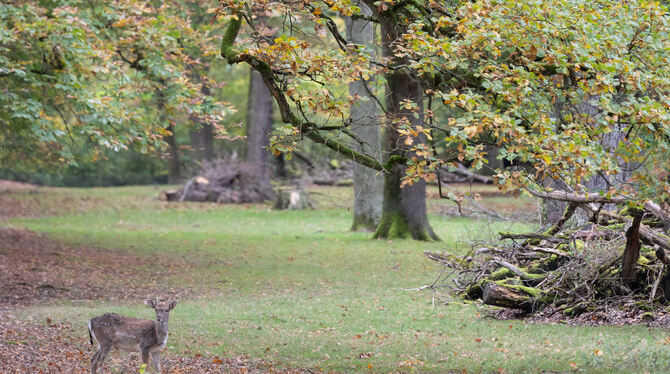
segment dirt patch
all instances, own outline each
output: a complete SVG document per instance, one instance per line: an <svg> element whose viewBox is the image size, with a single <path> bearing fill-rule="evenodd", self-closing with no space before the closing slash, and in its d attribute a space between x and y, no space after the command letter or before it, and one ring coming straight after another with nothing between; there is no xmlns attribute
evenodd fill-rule
<svg viewBox="0 0 670 374"><path fill-rule="evenodd" d="M0 320L0 373L10 374L37 373L60 373L85 374L90 372L90 360L97 347L89 344L87 331L75 331L70 324L52 323L48 320L43 323L33 323L16 320L12 317L4 316ZM164 373L305 373L313 371L277 369L265 362L244 357L232 357L206 356L195 354L191 356L178 356L167 350L162 353L161 364ZM137 373L141 360L138 353L111 352L104 364L105 372L124 373Z"/></svg>
<svg viewBox="0 0 670 374"><path fill-rule="evenodd" d="M164 256L140 257L120 251L81 247L71 247L40 234L28 230L0 228L0 299L0 307L34 304L54 299L87 300L103 299L108 300L134 299L141 300L152 295L185 297L196 295L194 290L170 286L166 280L188 272L194 267L182 258L171 258Z"/></svg>
<svg viewBox="0 0 670 374"><path fill-rule="evenodd" d="M13 181L0 179L0 194L7 191L18 191L33 190L37 188L37 186L32 184L24 183Z"/></svg>

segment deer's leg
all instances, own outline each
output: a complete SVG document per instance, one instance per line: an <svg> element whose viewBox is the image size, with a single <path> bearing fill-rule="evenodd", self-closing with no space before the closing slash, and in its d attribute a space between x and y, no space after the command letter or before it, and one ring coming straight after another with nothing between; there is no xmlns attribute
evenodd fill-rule
<svg viewBox="0 0 670 374"><path fill-rule="evenodd" d="M153 353L152 354L152 358L151 356L154 366L154 367L158 373L161 373L160 358L160 352L158 351Z"/></svg>
<svg viewBox="0 0 670 374"><path fill-rule="evenodd" d="M107 346L101 346L99 350L94 356L98 356L96 357L96 361L93 366L92 364L92 372L95 373L94 369L99 369L101 374L102 372L103 374L103 363L110 351L111 351L112 346L111 344Z"/></svg>
<svg viewBox="0 0 670 374"><path fill-rule="evenodd" d="M96 374L97 372L97 367L98 365L97 360L101 351L99 348L94 354L91 359L91 374Z"/></svg>
<svg viewBox="0 0 670 374"><path fill-rule="evenodd" d="M146 369L149 369L149 350L147 349L141 349L142 362L146 365Z"/></svg>

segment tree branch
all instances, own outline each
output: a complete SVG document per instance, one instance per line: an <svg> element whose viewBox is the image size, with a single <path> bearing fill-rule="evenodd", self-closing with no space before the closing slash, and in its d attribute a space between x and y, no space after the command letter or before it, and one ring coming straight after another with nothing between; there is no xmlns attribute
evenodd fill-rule
<svg viewBox="0 0 670 374"><path fill-rule="evenodd" d="M405 158L398 156L389 158L386 163L382 163L372 157L356 151L340 142L321 134L316 125L306 120L301 120L293 111L285 95L278 86L275 80L275 74L270 65L251 55L237 52L233 46L241 27L242 19L238 17L231 20L226 29L222 38L221 49L221 55L229 64L246 63L259 72L264 82L277 103L283 122L295 126L305 136L316 143L322 144L344 156L362 165L375 170L386 172L395 165L404 162Z"/></svg>

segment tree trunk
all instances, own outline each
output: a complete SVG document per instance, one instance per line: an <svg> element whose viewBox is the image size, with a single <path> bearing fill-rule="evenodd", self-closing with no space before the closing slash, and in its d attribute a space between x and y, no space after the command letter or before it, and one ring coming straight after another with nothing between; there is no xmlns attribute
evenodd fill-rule
<svg viewBox="0 0 670 374"><path fill-rule="evenodd" d="M638 261L641 246L639 229L643 214L642 209L636 213L630 226L626 233L626 245L623 256L621 274L621 279L624 284L628 286L634 281L634 271Z"/></svg>
<svg viewBox="0 0 670 374"><path fill-rule="evenodd" d="M404 139L400 139L397 129L399 123L409 123L413 128L424 124L423 89L416 74L413 70L401 66L407 64L404 60L395 56L391 43L400 37L406 29L387 13L380 13L383 55L392 62L390 66L398 66L393 68L386 74L387 88L386 98L387 112L384 146L386 159L397 154L410 159L417 156L404 148ZM395 165L384 178L384 200L381 220L374 235L375 238L411 237L417 240L440 240L433 231L428 221L426 209L425 181L422 180L401 189L402 177L406 175L406 165ZM415 109L407 109L404 103L410 101Z"/></svg>
<svg viewBox="0 0 670 374"><path fill-rule="evenodd" d="M210 124L202 121L195 115L191 115L190 119L193 125L193 129L189 133L190 138L193 151L193 160L201 161L205 160L209 161L213 160L214 156L213 144L214 136L213 126ZM201 77L200 73L196 69L192 69L190 74L192 78L201 84L201 89L200 91L203 96L211 96L211 92L209 87L205 83Z"/></svg>
<svg viewBox="0 0 670 374"><path fill-rule="evenodd" d="M390 173L385 175L384 181L383 210L380 222L374 234L375 238L411 238L424 241L439 240L428 221L426 211L425 188L425 182L423 181L401 188L401 179L405 174L405 165L396 165Z"/></svg>
<svg viewBox="0 0 670 374"><path fill-rule="evenodd" d="M382 191L383 185L383 178L377 171L355 163L354 168L354 213L352 230L365 230L374 231L379 223L382 211L383 197ZM378 122L380 117L376 102L371 97L368 101L357 100L351 107L351 124L352 132L365 144L354 144L353 149L367 154L376 159L380 159L381 140ZM374 32L372 23L366 20L345 17L347 40L369 50L374 54ZM364 81L356 81L349 84L349 92L352 97L357 95L361 97L368 96ZM372 12L366 5L361 3L361 14L370 16Z"/></svg>
<svg viewBox="0 0 670 374"><path fill-rule="evenodd" d="M175 129L173 124L169 123L166 128L170 134L165 136L165 139L168 145L167 159L168 167L168 184L176 184L180 183L181 179L180 168L180 162L174 133Z"/></svg>
<svg viewBox="0 0 670 374"><path fill-rule="evenodd" d="M157 111L162 125L164 125L168 133L164 138L168 146L167 155L168 177L168 184L175 184L180 183L181 178L180 169L180 163L178 149L176 142L174 124L168 121L166 114L166 99L164 91L165 87L165 81L160 80L159 85L156 89Z"/></svg>
<svg viewBox="0 0 670 374"><path fill-rule="evenodd" d="M207 160L208 161L214 159L213 144L213 129L211 124L204 123L200 123L196 120L192 119L199 128L193 129L189 133L193 150L193 159L199 161Z"/></svg>
<svg viewBox="0 0 670 374"><path fill-rule="evenodd" d="M249 88L248 101L247 126L247 138L246 161L257 166L258 174L258 183L264 187L270 188L270 176L268 164L270 153L268 149L269 143L269 135L272 129L272 98L259 73L251 69Z"/></svg>
<svg viewBox="0 0 670 374"><path fill-rule="evenodd" d="M620 164L622 167L622 172L615 176L594 175L583 183L587 192L607 191L612 186L620 185L625 182L630 178L631 174L628 170L633 170L635 165L631 165L620 159ZM554 224L561 218L562 213L565 209L567 203L560 201L543 199L540 209L541 223L544 228ZM625 134L619 129L613 129L613 131L602 136L599 141L603 148L608 150L614 153L620 141L624 138ZM597 116L599 111L597 104L597 97L593 97L584 101L577 105L576 110L578 115L582 115ZM585 210L579 209L567 226L580 226L585 224L590 220L589 213ZM543 182L543 186L551 188L555 190L569 190L568 186L562 181L558 180L548 180ZM606 204L603 208L608 211L613 211L617 207L613 204ZM561 106L558 106L556 116L563 116L560 110Z"/></svg>

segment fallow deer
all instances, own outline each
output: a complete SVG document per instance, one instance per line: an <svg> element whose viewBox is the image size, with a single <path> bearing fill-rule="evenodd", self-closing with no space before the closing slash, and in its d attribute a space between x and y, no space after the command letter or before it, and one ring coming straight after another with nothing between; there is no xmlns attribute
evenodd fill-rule
<svg viewBox="0 0 670 374"><path fill-rule="evenodd" d="M91 374L97 374L99 368L102 373L102 364L112 348L119 350L133 352L141 352L142 362L149 367L149 355L155 368L161 374L160 361L160 353L164 348L167 342L169 313L176 306L177 301L162 302L148 299L144 303L156 311L156 320L142 319L133 318L113 313L108 313L91 319L88 323L89 337L92 345L94 338L98 343L98 349L91 359Z"/></svg>

